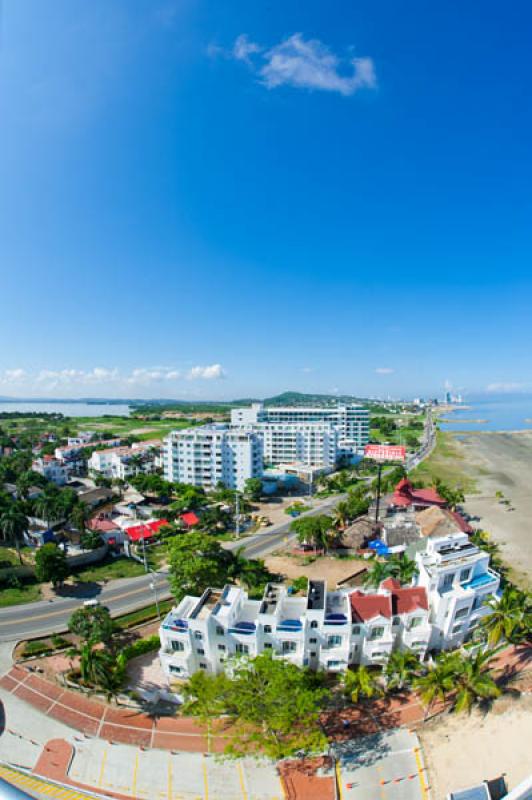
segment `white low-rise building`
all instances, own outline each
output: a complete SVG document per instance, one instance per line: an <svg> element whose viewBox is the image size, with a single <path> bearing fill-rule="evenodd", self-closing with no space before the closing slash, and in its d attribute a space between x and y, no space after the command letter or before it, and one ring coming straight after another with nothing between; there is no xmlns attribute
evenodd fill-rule
<svg viewBox="0 0 532 800"><path fill-rule="evenodd" d="M489 554L474 545L465 533L457 532L441 538L427 539L425 550L416 554L416 561L419 569L418 584L427 590L431 612L430 619L432 627L431 649L452 649L459 646L472 635L481 618L489 612L489 607L484 602L489 598L496 597L500 583L500 576L489 567Z"/></svg>
<svg viewBox="0 0 532 800"><path fill-rule="evenodd" d="M130 476L141 473L153 473L160 463L160 449L150 443L139 442L135 447L126 447L110 448L94 451L90 457L87 464L90 473L97 473L111 479L127 480Z"/></svg>
<svg viewBox="0 0 532 800"><path fill-rule="evenodd" d="M215 488L218 483L222 483L229 488L243 490L246 482L250 478L261 477L263 470L263 452L261 439L256 433L229 428L222 424L197 427L174 431L164 440L163 453L164 476L169 481L191 484L208 490Z"/></svg>
<svg viewBox="0 0 532 800"><path fill-rule="evenodd" d="M45 455L34 460L32 464L32 470L44 476L47 480L51 481L57 485L62 486L66 484L70 477L72 470L69 464L61 461L53 456Z"/></svg>
<svg viewBox="0 0 532 800"><path fill-rule="evenodd" d="M347 590L328 592L324 581L310 581L307 597L290 596L283 585L268 584L262 600L250 600L244 589L229 585L222 590L207 589L201 597L186 596L167 616L160 627L160 658L163 669L170 679L186 679L200 668L214 675L223 670L227 659L239 655L254 657L267 650L297 665L334 672L342 671L355 664L384 664L393 648L412 648L422 659L426 653L430 637L427 596L423 587L402 588L396 581L384 581L378 593Z"/></svg>

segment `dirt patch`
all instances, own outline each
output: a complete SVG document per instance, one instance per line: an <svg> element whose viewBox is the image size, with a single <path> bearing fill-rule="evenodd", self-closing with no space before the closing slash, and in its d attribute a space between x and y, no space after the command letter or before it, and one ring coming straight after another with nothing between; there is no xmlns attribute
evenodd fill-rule
<svg viewBox="0 0 532 800"><path fill-rule="evenodd" d="M365 562L353 559L341 559L328 556L318 556L309 564L309 556L303 556L286 554L270 555L265 560L266 565L271 572L280 574L291 580L304 576L312 580L326 580L329 589L335 589L338 584L348 580L347 585L360 585L362 581L362 576L368 567Z"/></svg>
<svg viewBox="0 0 532 800"><path fill-rule="evenodd" d="M464 714L443 715L417 730L426 755L432 800L444 800L449 792L469 787L505 773L509 789L513 788L530 773L530 743L532 739L532 695L524 695L516 699L508 695L497 700L491 711L485 714L475 709L470 715Z"/></svg>

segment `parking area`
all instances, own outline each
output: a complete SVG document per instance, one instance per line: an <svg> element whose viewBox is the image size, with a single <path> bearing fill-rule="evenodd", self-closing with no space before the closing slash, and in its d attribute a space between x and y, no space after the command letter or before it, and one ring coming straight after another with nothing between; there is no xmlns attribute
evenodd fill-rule
<svg viewBox="0 0 532 800"><path fill-rule="evenodd" d="M428 782L418 739L415 733L403 729L394 731L382 732L348 741L334 746L337 769L337 777L339 788L339 800L428 800Z"/></svg>
<svg viewBox="0 0 532 800"><path fill-rule="evenodd" d="M111 745L105 741L93 739L84 743L77 743L67 777L76 783L93 787L96 791L117 793L134 798L161 800L201 800L210 798L224 800L281 800L283 796L279 777L274 764L245 759L237 762L221 761L214 756L188 753L175 753L158 750L141 750L125 745Z"/></svg>

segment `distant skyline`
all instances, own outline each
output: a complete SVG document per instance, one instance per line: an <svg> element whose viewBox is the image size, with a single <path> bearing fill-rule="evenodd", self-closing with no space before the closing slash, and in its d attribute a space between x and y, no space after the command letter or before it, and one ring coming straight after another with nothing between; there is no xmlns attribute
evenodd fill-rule
<svg viewBox="0 0 532 800"><path fill-rule="evenodd" d="M466 394L532 391L532 269L532 131L530 30L532 6L523 0L505 6L491 0L436 5L414 0L403 6L392 0L259 2L198 0L57 0L52 4L6 0L0 6L0 292L0 396L222 399L271 396L285 390L385 397L442 396L446 388Z"/></svg>

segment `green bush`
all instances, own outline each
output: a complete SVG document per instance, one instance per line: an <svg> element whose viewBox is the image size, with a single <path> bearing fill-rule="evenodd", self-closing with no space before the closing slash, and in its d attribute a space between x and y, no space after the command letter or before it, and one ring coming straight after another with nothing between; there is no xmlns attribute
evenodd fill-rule
<svg viewBox="0 0 532 800"><path fill-rule="evenodd" d="M308 578L305 576L300 576L292 581L291 586L292 590L297 593L298 592L303 592L307 590L308 586Z"/></svg>
<svg viewBox="0 0 532 800"><path fill-rule="evenodd" d="M65 638L59 635L54 634L51 639L54 648L58 649L70 646L71 642Z"/></svg>
<svg viewBox="0 0 532 800"><path fill-rule="evenodd" d="M117 630L126 630L137 625L154 620L157 616L157 612L155 603L143 609L121 616L115 620L115 626ZM164 600L159 603L161 616L164 616L173 607L174 603L172 600Z"/></svg>
<svg viewBox="0 0 532 800"><path fill-rule="evenodd" d="M50 645L38 640L36 641L30 641L25 644L23 655L26 656L37 656L47 654L51 651Z"/></svg>
<svg viewBox="0 0 532 800"><path fill-rule="evenodd" d="M159 650L160 646L160 640L158 634L153 635L136 641L130 645L126 646L123 650L124 657L126 661L145 654Z"/></svg>

